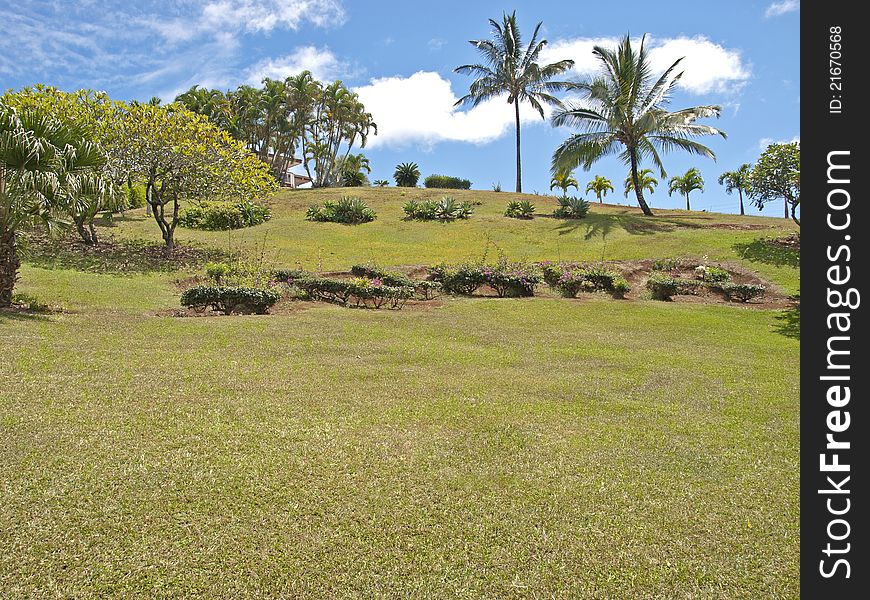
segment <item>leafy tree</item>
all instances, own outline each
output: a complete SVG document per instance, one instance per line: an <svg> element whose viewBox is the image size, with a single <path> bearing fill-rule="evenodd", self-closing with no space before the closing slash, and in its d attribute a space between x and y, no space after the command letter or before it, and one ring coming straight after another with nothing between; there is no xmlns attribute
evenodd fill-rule
<svg viewBox="0 0 870 600"><path fill-rule="evenodd" d="M265 164L260 161L242 144L203 117L188 110L179 104L166 107L138 104L123 107L119 125L112 141L113 152L119 157L124 169L146 183L146 201L151 206L154 218L160 228L168 255L174 251L174 233L178 223L181 202L208 199L259 200L278 187Z"/></svg>
<svg viewBox="0 0 870 600"><path fill-rule="evenodd" d="M569 171L558 171L552 176L550 184L550 191L558 187L563 191L562 195L567 197L567 190L571 187L573 187L579 191L579 184Z"/></svg>
<svg viewBox="0 0 870 600"><path fill-rule="evenodd" d="M608 191L613 192L614 190L612 183L608 178L598 175L597 175L587 184L586 193L592 192L595 193L599 203L603 203L602 197L607 195Z"/></svg>
<svg viewBox="0 0 870 600"><path fill-rule="evenodd" d="M20 263L17 252L17 233L23 226L42 224L50 229L62 221L63 216L81 195L97 195L105 192L106 183L99 175L99 168L106 162L106 157L97 144L87 139L85 132L74 124L62 122L39 110L27 109L20 112L0 103L0 307L9 306Z"/></svg>
<svg viewBox="0 0 870 600"><path fill-rule="evenodd" d="M417 163L411 162L409 163L400 163L396 168L393 176L398 187L416 187L420 176L420 172Z"/></svg>
<svg viewBox="0 0 870 600"><path fill-rule="evenodd" d="M561 102L551 94L567 88L567 82L552 80L573 67L574 61L564 60L545 65L538 64L539 54L547 44L547 39L537 40L542 23L537 23L530 42L524 49L514 10L510 15L505 13L501 24L490 18L494 40L470 40L484 58L484 63L463 65L456 68L454 72L473 75L477 78L470 86L469 93L458 100L455 105L468 104L475 106L486 100L507 95L507 102L514 105L516 132L516 192L522 192L521 162L520 102L528 102L544 118L543 104L560 106Z"/></svg>
<svg viewBox="0 0 870 600"><path fill-rule="evenodd" d="M797 142L786 144L772 144L764 151L750 174L748 193L754 204L761 210L768 201L782 198L784 202L785 219L791 217L796 224L800 225L800 220L796 215L796 210L800 203L800 146Z"/></svg>
<svg viewBox="0 0 870 600"><path fill-rule="evenodd" d="M703 190L704 182L699 170L696 168L690 168L684 175L672 177L669 181L669 188L668 192L670 197L675 191L683 194L686 198L686 210L691 210L689 195L693 190Z"/></svg>
<svg viewBox="0 0 870 600"><path fill-rule="evenodd" d="M745 215L744 206L744 194L748 189L750 176L752 169L752 164L744 163L735 171L729 171L724 173L719 176L718 181L719 185L725 185L726 192L730 195L736 190L739 195L739 200L740 216Z"/></svg>
<svg viewBox="0 0 870 600"><path fill-rule="evenodd" d="M641 190L645 190L652 194L659 181L652 175L653 171L650 169L642 169L637 174L636 179L631 172L626 177L624 183L624 196L627 198L631 192L635 191L635 180L639 183Z"/></svg>
<svg viewBox="0 0 870 600"><path fill-rule="evenodd" d="M703 135L720 135L725 138L724 131L694 122L701 118L720 115L720 106L698 106L671 112L664 109L683 72L673 74L683 58L674 62L658 79L654 78L643 37L638 52L632 48L630 38L625 36L615 51L597 45L592 52L600 62L602 74L588 82L573 84L570 89L580 92L584 96L585 104L574 104L558 111L552 118L553 125L575 127L582 130L561 144L552 157L552 171L580 166L587 170L598 160L606 156L618 153L621 160L629 167L638 203L645 215L653 215L643 196L644 187L638 183L639 163L644 159L651 159L663 178L667 175L659 153L678 149L715 159L713 151L692 139Z"/></svg>

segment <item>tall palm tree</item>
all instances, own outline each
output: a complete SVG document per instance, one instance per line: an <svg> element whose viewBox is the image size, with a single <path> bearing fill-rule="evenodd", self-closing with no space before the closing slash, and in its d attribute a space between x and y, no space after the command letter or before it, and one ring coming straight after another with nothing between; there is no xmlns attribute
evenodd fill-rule
<svg viewBox="0 0 870 600"><path fill-rule="evenodd" d="M597 175L587 184L586 193L592 192L595 193L599 203L603 203L602 197L606 195L608 191L614 192L614 189L612 183L608 178L598 175Z"/></svg>
<svg viewBox="0 0 870 600"><path fill-rule="evenodd" d="M735 171L726 172L720 175L718 179L718 183L726 186L726 191L729 195L736 190L739 195L739 200L740 216L745 215L743 194L748 190L749 184L749 180L752 169L752 164L744 163Z"/></svg>
<svg viewBox="0 0 870 600"><path fill-rule="evenodd" d="M698 106L670 112L664 108L683 73L674 73L682 58L674 62L658 79L654 78L643 37L638 52L632 48L630 38L625 36L616 50L595 46L593 53L600 62L602 74L588 82L574 84L569 88L583 94L585 103L572 105L558 111L552 118L553 125L577 127L582 131L570 137L555 151L552 161L552 171L581 165L587 170L600 158L617 153L630 170L638 203L645 215L653 215L643 196L643 186L637 184L639 163L644 159L651 159L663 178L667 175L659 153L678 149L715 159L713 151L692 139L703 135L720 135L726 137L724 132L710 126L694 123L701 118L720 115L720 106Z"/></svg>
<svg viewBox="0 0 870 600"><path fill-rule="evenodd" d="M514 105L516 132L516 192L522 192L521 161L520 102L528 102L545 119L543 104L560 106L561 102L551 94L568 87L568 82L551 80L573 67L574 60L563 60L543 66L537 63L540 52L548 44L546 39L538 40L538 34L542 23L537 23L530 42L524 49L514 10L510 15L504 13L502 24L490 18L494 40L470 40L484 58L484 63L463 65L456 68L454 72L473 75L477 78L471 83L468 94L459 99L454 105L470 104L476 106L489 99L507 95L507 102Z"/></svg>
<svg viewBox="0 0 870 600"><path fill-rule="evenodd" d="M669 188L668 192L670 197L676 191L686 196L686 210L691 210L689 195L693 190L703 190L704 182L699 170L696 168L691 168L682 176L674 176L669 181Z"/></svg>
<svg viewBox="0 0 870 600"><path fill-rule="evenodd" d="M626 177L624 183L624 196L627 198L631 192L636 190L635 181L639 184L641 191L646 190L651 194L653 193L655 188L660 182L653 176L653 173L652 169L641 169L635 176L630 172Z"/></svg>
<svg viewBox="0 0 870 600"><path fill-rule="evenodd" d="M417 163L411 162L409 163L401 163L397 165L393 175L397 187L416 187L420 174L419 168Z"/></svg>
<svg viewBox="0 0 870 600"><path fill-rule="evenodd" d="M579 184L569 171L559 171L553 175L550 185L550 191L557 187L561 189L563 197L567 195L567 190L571 187L573 187L579 191Z"/></svg>

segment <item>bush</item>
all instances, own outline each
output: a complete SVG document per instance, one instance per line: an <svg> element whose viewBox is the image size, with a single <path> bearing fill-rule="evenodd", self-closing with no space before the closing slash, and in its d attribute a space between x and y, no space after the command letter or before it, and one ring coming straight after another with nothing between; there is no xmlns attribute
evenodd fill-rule
<svg viewBox="0 0 870 600"><path fill-rule="evenodd" d="M216 286L199 286L186 290L181 297L181 305L201 311L209 307L216 311L222 312L227 315L234 313L247 313L264 314L280 299L281 295L278 291L272 290L242 287Z"/></svg>
<svg viewBox="0 0 870 600"><path fill-rule="evenodd" d="M554 210L554 216L558 218L577 219L585 218L589 209L589 204L585 199L573 197L563 196L557 199L560 205Z"/></svg>
<svg viewBox="0 0 870 600"><path fill-rule="evenodd" d="M146 185L137 184L132 186L124 186L125 194L125 209L135 209L144 207L146 203Z"/></svg>
<svg viewBox="0 0 870 600"><path fill-rule="evenodd" d="M713 288L722 292L729 301L737 300L744 303L762 295L767 288L763 285L746 283L742 284L728 282L716 283Z"/></svg>
<svg viewBox="0 0 870 600"><path fill-rule="evenodd" d="M228 264L223 262L215 263L210 262L205 265L206 274L210 279L214 281L216 285L221 285L226 277L232 273L232 267Z"/></svg>
<svg viewBox="0 0 870 600"><path fill-rule="evenodd" d="M535 287L542 281L540 273L535 267L521 263L511 263L505 260L500 260L496 265L473 264L465 264L453 266L439 265L430 268L430 279L441 284L442 288L445 292L464 295L470 295L482 285L488 285L494 289L499 297L513 297L534 296Z"/></svg>
<svg viewBox="0 0 870 600"><path fill-rule="evenodd" d="M730 281L731 275L727 270L713 266L701 265L695 268L696 277L707 283L718 283Z"/></svg>
<svg viewBox="0 0 870 600"><path fill-rule="evenodd" d="M402 207L408 219L421 220L429 220L452 221L458 219L468 219L474 210L470 202L466 201L460 203L454 198L450 196L444 196L439 201L431 200L427 200L419 201L414 199L410 200Z"/></svg>
<svg viewBox="0 0 870 600"><path fill-rule="evenodd" d="M612 284L612 292L614 297L619 298L624 298L626 293L628 293L631 289L630 285L626 279L621 276L613 279Z"/></svg>
<svg viewBox="0 0 870 600"><path fill-rule="evenodd" d="M271 212L269 208L263 205L248 201L231 202L211 201L202 201L185 209L179 219L179 224L184 227L212 231L238 229L261 224L271 218Z"/></svg>
<svg viewBox="0 0 870 600"><path fill-rule="evenodd" d="M682 267L683 263L680 259L672 258L666 258L664 259L659 259L654 262L652 266L652 271L674 271L678 270Z"/></svg>
<svg viewBox="0 0 870 600"><path fill-rule="evenodd" d="M460 189L466 190L470 189L471 185L470 180L450 176L433 174L424 179L424 187L429 188Z"/></svg>
<svg viewBox="0 0 870 600"><path fill-rule="evenodd" d="M513 201L509 202L504 214L509 218L526 219L531 219L536 209L535 205L531 204L528 200L523 200L521 201Z"/></svg>
<svg viewBox="0 0 870 600"><path fill-rule="evenodd" d="M649 278L646 286L655 300L671 300L674 295L695 294L701 283L697 281L671 277L659 272L653 272Z"/></svg>
<svg viewBox="0 0 870 600"><path fill-rule="evenodd" d="M319 222L332 222L346 224L359 224L372 221L377 218L375 213L365 202L358 198L344 196L336 202L326 201L322 207L316 204L309 207L306 216L307 220Z"/></svg>
<svg viewBox="0 0 870 600"><path fill-rule="evenodd" d="M273 281L284 283L291 283L298 279L306 277L310 275L308 272L300 269L274 269L272 272L272 277Z"/></svg>
<svg viewBox="0 0 870 600"><path fill-rule="evenodd" d="M401 308L408 299L412 298L416 288L408 286L394 286L384 285L381 280L362 277L346 280L340 280L317 277L309 277L293 281L295 285L305 293L310 299L346 305L353 299L356 306L364 306L372 308L380 308L385 305L395 308Z"/></svg>
<svg viewBox="0 0 870 600"><path fill-rule="evenodd" d="M542 263L544 280L560 294L564 297L574 297L581 292L607 292L618 298L622 298L631 289L629 284L619 272L600 266L593 266L581 267L574 263L562 263L557 265L550 263Z"/></svg>

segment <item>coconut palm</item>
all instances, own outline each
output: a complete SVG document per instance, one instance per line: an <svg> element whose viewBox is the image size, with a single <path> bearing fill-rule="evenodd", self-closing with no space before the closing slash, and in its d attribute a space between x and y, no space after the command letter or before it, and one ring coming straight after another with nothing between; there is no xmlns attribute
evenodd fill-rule
<svg viewBox="0 0 870 600"><path fill-rule="evenodd" d="M704 182L699 170L696 168L691 168L682 176L674 176L669 181L669 188L668 192L670 197L676 191L686 196L686 210L691 210L689 195L693 190L703 190Z"/></svg>
<svg viewBox="0 0 870 600"><path fill-rule="evenodd" d="M594 192L600 204L603 203L602 197L606 195L608 191L614 192L614 189L612 183L608 178L598 175L597 175L586 185L586 193Z"/></svg>
<svg viewBox="0 0 870 600"><path fill-rule="evenodd" d="M569 171L559 171L553 175L550 186L550 190L559 187L562 191L562 195L567 196L567 190L571 187L573 187L579 191L579 184Z"/></svg>
<svg viewBox="0 0 870 600"><path fill-rule="evenodd" d="M626 176L624 183L624 196L627 198L632 191L635 191L635 180L639 183L641 191L645 190L652 194L659 182L653 175L653 170L647 168L639 171L635 178L631 172Z"/></svg>
<svg viewBox="0 0 870 600"><path fill-rule="evenodd" d="M417 164L413 162L409 163L400 163L396 168L393 176L398 187L416 187L420 174L419 168Z"/></svg>
<svg viewBox="0 0 870 600"><path fill-rule="evenodd" d="M637 183L640 161L650 159L663 177L667 175L659 153L677 149L715 159L713 151L690 138L708 135L726 136L724 132L712 127L695 123L700 118L719 116L720 106L698 106L670 112L664 108L682 75L674 72L683 58L675 62L656 80L642 38L639 51L632 49L630 38L625 36L616 50L595 46L593 53L601 64L602 74L588 82L574 84L569 88L584 95L584 104L574 104L556 112L552 119L554 125L580 128L581 132L570 137L554 152L551 170L572 169L581 164L587 170L600 158L617 153L630 170L638 203L645 215L651 216L652 212L643 197L643 187Z"/></svg>
<svg viewBox="0 0 870 600"><path fill-rule="evenodd" d="M736 190L739 195L739 200L740 216L745 215L744 208L744 193L748 190L749 184L749 180L752 169L752 164L744 163L735 171L725 172L719 176L718 181L719 185L725 185L726 192L729 194Z"/></svg>
<svg viewBox="0 0 870 600"><path fill-rule="evenodd" d="M514 10L510 15L504 13L502 23L489 19L494 40L470 40L484 58L484 63L463 65L456 68L454 72L473 75L477 78L471 83L468 94L459 99L455 105L468 104L475 106L486 100L506 95L508 103L514 105L516 132L516 192L522 192L521 161L520 102L528 102L544 118L544 104L560 106L561 102L551 94L565 89L569 83L552 79L572 68L573 60L563 60L545 65L538 64L539 54L546 45L548 40L538 40L538 34L542 23L537 23L530 42L524 49Z"/></svg>

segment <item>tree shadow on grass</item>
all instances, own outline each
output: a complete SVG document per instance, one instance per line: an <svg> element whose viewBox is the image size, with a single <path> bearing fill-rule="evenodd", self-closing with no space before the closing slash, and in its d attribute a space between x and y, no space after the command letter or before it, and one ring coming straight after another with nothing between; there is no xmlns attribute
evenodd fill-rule
<svg viewBox="0 0 870 600"><path fill-rule="evenodd" d="M554 229L561 235L571 234L584 226L587 238L596 236L597 232L605 230L609 232L614 229L619 228L632 235L648 235L672 231L678 227L686 225L670 219L665 219L654 217L641 217L630 215L590 215L582 219L560 219L560 223Z"/></svg>
<svg viewBox="0 0 870 600"><path fill-rule="evenodd" d="M748 243L738 243L731 246L742 258L754 262L760 262L776 266L787 266L797 268L800 266L800 252L799 247L790 246L779 243L775 240L768 238L759 238Z"/></svg>
<svg viewBox="0 0 870 600"><path fill-rule="evenodd" d="M46 313L38 312L32 312L27 310L12 308L4 308L0 310L0 326L10 322L33 322L37 321L46 322L50 320Z"/></svg>
<svg viewBox="0 0 870 600"><path fill-rule="evenodd" d="M774 325L774 331L789 338L800 340L800 306L783 311L775 317L778 323Z"/></svg>

